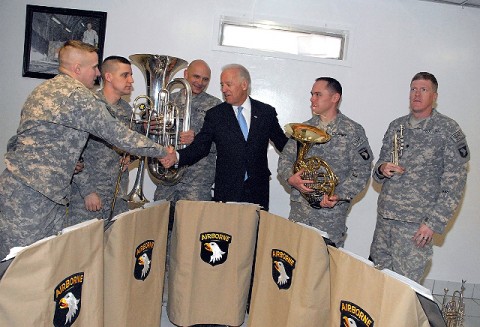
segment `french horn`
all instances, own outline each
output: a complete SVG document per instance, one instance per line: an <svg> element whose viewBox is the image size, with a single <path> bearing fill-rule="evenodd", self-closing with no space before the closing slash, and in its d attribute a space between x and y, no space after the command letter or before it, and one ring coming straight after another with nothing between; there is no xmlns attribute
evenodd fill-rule
<svg viewBox="0 0 480 327"><path fill-rule="evenodd" d="M307 124L291 123L285 126L286 133L298 142L297 157L293 168L294 174L303 169L302 179L314 181L305 185L315 191L307 193L301 192L302 196L307 200L311 207L317 209L321 208L320 204L324 194L331 196L334 194L335 188L338 183L338 178L334 173L326 161L319 157L314 156L307 157L308 152L314 144L320 144L328 142L331 138L329 134L318 128Z"/></svg>

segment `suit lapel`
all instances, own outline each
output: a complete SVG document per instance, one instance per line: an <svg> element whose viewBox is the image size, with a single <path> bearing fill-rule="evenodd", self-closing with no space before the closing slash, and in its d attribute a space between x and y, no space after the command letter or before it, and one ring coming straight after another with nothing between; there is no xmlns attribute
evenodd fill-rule
<svg viewBox="0 0 480 327"><path fill-rule="evenodd" d="M260 119L261 111L258 107L254 100L250 97L251 105L251 116L250 125L249 129L248 140L250 140L250 138L255 138L257 133L259 132L260 125Z"/></svg>

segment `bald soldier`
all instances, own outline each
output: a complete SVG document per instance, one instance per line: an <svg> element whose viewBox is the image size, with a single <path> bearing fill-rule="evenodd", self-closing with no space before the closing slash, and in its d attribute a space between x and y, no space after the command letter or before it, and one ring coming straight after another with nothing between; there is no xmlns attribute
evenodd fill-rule
<svg viewBox="0 0 480 327"><path fill-rule="evenodd" d="M95 80L99 75L98 58L95 47L76 40L66 41L59 53L59 74L54 78L41 83L28 97L22 109L20 122L16 135L10 139L5 157L6 168L0 176L0 258L5 257L11 247L28 245L40 239L55 234L69 224L65 219L66 206L69 201L72 177L78 160L90 134L94 135L130 153L141 156L158 157L168 161L176 160L174 150L162 147L144 136L133 131L113 117L106 108L107 104L95 95L91 90L94 86Z"/></svg>
<svg viewBox="0 0 480 327"><path fill-rule="evenodd" d="M177 184L172 186L158 185L155 194L154 200L165 199L171 202L171 220L172 222L175 203L179 200L195 200L210 201L212 198L211 193L211 189L215 176L215 160L216 154L215 147L213 144L207 156L185 170L184 175ZM184 72L185 79L190 83L192 90L190 130L180 134L182 144L189 144L193 141L194 135L198 133L202 127L205 115L210 108L214 107L223 101L205 92L211 77L211 71L207 63L202 60L193 60ZM179 97L174 95L174 99L182 101Z"/></svg>

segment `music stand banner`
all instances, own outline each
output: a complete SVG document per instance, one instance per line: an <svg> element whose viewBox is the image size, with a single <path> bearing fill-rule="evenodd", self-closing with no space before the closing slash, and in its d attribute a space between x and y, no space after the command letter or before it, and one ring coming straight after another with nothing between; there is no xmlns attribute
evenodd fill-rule
<svg viewBox="0 0 480 327"><path fill-rule="evenodd" d="M168 295L167 310L170 321L179 326L188 326L196 324L218 324L236 326L241 325L244 321L247 300L250 286L258 219L258 206L249 204L223 203L192 201L179 201L176 205L175 220L172 232L168 286Z"/></svg>
<svg viewBox="0 0 480 327"><path fill-rule="evenodd" d="M28 247L17 255L0 281L0 326L84 326L99 327L103 326L103 238L104 222L96 220L66 233Z"/></svg>
<svg viewBox="0 0 480 327"><path fill-rule="evenodd" d="M314 229L293 222L261 210L258 236L253 288L249 316L248 327L262 327L293 326L297 327L328 326L330 303L330 287L329 258L326 246L322 236Z"/></svg>
<svg viewBox="0 0 480 327"><path fill-rule="evenodd" d="M342 323L348 326L366 327L384 326L407 327L429 327L430 325L414 290L408 285L390 276L340 249L328 246L328 250L330 254L331 298L331 317L332 325L343 326Z"/></svg>
<svg viewBox="0 0 480 327"><path fill-rule="evenodd" d="M130 211L116 217L114 222L105 233L104 302L105 311L104 315L105 321L104 326L160 326L166 254L166 248L169 213L169 202L161 202L161 203Z"/></svg>

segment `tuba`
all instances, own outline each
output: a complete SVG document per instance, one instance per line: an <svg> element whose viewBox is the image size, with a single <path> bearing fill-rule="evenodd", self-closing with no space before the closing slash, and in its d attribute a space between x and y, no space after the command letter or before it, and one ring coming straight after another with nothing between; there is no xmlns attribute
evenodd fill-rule
<svg viewBox="0 0 480 327"><path fill-rule="evenodd" d="M145 78L147 91L146 95L139 97L143 99L141 105L143 113L139 122L146 124L146 136L165 147L172 146L176 149L182 148L186 145L181 145L179 133L190 129L190 118L192 93L190 85L186 79L180 78L170 79L181 69L186 68L188 64L185 60L171 56L148 54L134 54L128 58L141 70ZM141 158L135 183L131 193L132 199L129 195L129 202L145 202L142 189L143 181L143 168L147 160L147 170L154 179L155 184L162 184L168 186L176 184L182 177L186 167L180 168L176 165L167 169L162 166L157 158ZM177 102L172 99L172 91L178 91ZM155 129L151 128L152 121L156 122ZM184 103L179 103L180 98L184 99Z"/></svg>
<svg viewBox="0 0 480 327"><path fill-rule="evenodd" d="M328 133L316 127L305 124L292 123L285 126L286 133L298 142L297 158L293 168L295 174L303 168L302 179L311 180L314 182L305 185L314 190L312 193L301 193L304 198L309 202L310 206L316 209L320 209L320 203L324 193L330 196L334 194L335 188L338 183L338 178L333 172L330 166L320 157L312 157L306 158L307 154L313 145L317 143L319 144L328 142L331 137Z"/></svg>

